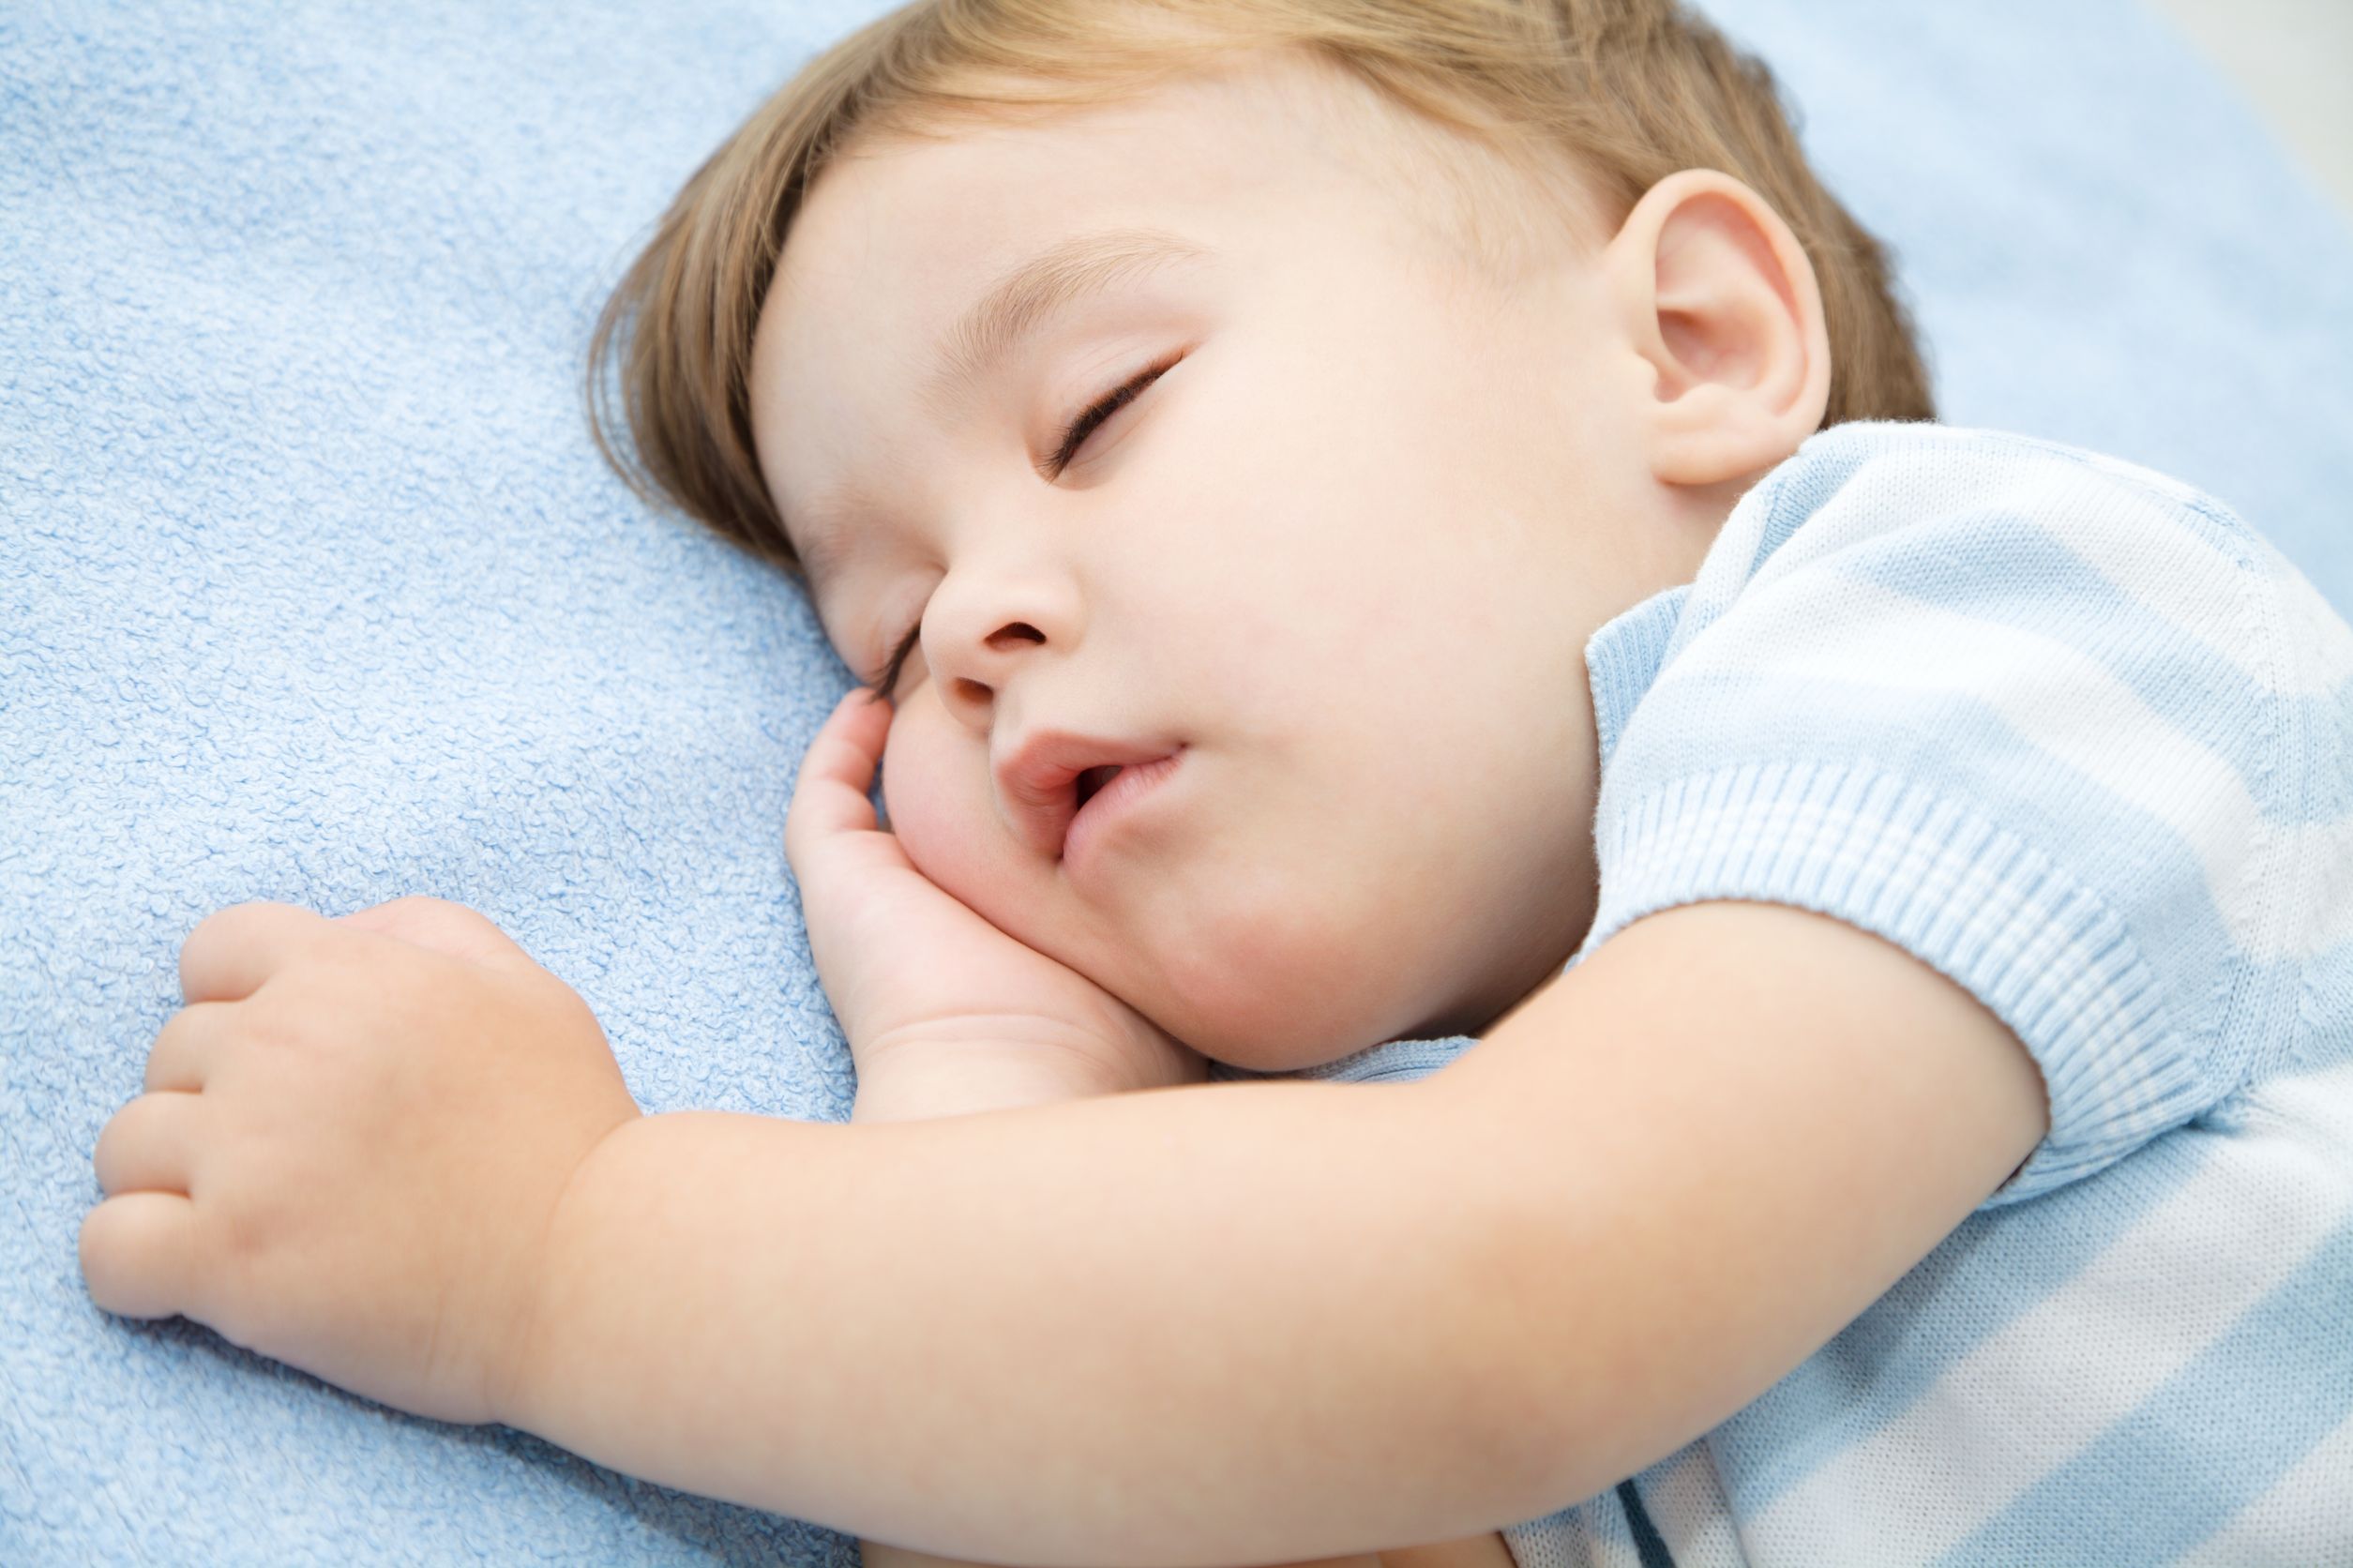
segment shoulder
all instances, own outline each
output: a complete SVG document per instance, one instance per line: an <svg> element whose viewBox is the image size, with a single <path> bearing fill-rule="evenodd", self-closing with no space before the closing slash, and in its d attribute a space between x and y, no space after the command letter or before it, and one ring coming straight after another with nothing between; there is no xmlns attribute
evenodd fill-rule
<svg viewBox="0 0 2353 1568"><path fill-rule="evenodd" d="M2079 507L2124 506L2189 514L2206 521L2204 532L2241 561L2250 561L2261 543L2259 535L2221 500L2179 478L2109 454L2014 432L1926 422L1857 421L1826 428L1809 439L1757 487L1774 509L1799 518L1834 505L1881 504L1893 521L1958 508L1980 510L1990 501L2061 517Z"/></svg>
<svg viewBox="0 0 2353 1568"><path fill-rule="evenodd" d="M2142 632L2169 626L2187 636L2241 641L2260 622L2286 565L2257 533L2223 503L2180 480L2101 454L2020 435L1929 424L1857 423L1820 432L1756 487L1729 518L1693 587L1687 638L1732 608L1797 577L1809 591L1845 580L1953 606L2024 599L2097 618L2108 608L2130 607L2149 618Z"/></svg>
<svg viewBox="0 0 2353 1568"><path fill-rule="evenodd" d="M2196 782L2217 799L2296 774L2280 761L2306 739L2300 701L2336 693L2353 671L2353 633L2279 552L2229 509L2191 487L2127 462L2029 438L1928 425L1865 424L1824 431L1742 500L1686 594L1648 689L1622 729L1667 741L1664 756L1637 743L1622 760L1621 792L1637 776L1689 767L1698 734L1709 751L1862 756L1964 782L2007 761L2012 783L2056 784L2072 769L2105 782L2125 758Z"/></svg>

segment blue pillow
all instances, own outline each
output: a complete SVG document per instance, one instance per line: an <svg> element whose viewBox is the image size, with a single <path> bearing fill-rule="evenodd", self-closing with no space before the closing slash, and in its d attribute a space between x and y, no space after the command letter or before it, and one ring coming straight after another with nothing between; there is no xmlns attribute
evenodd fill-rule
<svg viewBox="0 0 2353 1568"><path fill-rule="evenodd" d="M594 1006L641 1105L838 1120L854 1085L808 957L779 839L793 766L847 679L790 581L628 496L593 452L576 391L585 333L610 282L685 176L811 50L882 8L870 2L546 0L492 7L191 3L130 10L86 2L0 9L0 1143L11 1196L0 1215L0 1561L560 1560L854 1562L842 1535L622 1477L508 1428L458 1428L404 1416L239 1350L185 1319L142 1324L100 1314L84 1294L75 1251L99 1127L138 1089L148 1043L177 1004L177 946L211 910L262 897L339 912L421 891L484 910ZM1721 0L1716 13L1780 67L1830 181L1899 251L1951 417L2091 445L2179 474L2238 504L2342 606L2353 605L2353 552L2336 523L2353 478L2353 235L2200 62L2131 0L1890 6L1879 0Z"/></svg>

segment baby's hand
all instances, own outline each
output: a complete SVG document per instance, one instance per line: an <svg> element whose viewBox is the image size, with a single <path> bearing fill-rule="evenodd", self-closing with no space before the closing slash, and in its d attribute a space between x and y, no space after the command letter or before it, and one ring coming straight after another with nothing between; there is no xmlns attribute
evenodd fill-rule
<svg viewBox="0 0 2353 1568"><path fill-rule="evenodd" d="M333 920L294 906L255 902L222 911L202 922L181 949L184 1008L164 1024L147 1058L143 1090L104 1127L93 1156L105 1199L85 1216L79 1245L86 1287L99 1307L138 1319L185 1314L248 1348L404 1410L459 1423L500 1420L537 1282L547 1224L576 1167L607 1133L640 1115L596 1019L580 998L476 912L440 900L411 897Z"/></svg>
<svg viewBox="0 0 2353 1568"><path fill-rule="evenodd" d="M990 1098L1010 1104L1203 1082L1205 1061L1083 975L1014 940L922 875L891 833L882 830L868 797L893 715L886 702L861 689L847 696L818 732L801 766L786 826L786 852L798 882L813 959L852 1050L860 1083L860 1120L882 1102L886 1080L894 1101L913 1078L927 1086L907 1095L905 1114L929 1110L943 1094L967 1110Z"/></svg>

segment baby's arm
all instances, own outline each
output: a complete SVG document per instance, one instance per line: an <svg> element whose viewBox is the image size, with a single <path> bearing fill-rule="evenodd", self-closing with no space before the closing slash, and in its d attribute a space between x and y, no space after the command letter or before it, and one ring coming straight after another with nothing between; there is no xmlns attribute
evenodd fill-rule
<svg viewBox="0 0 2353 1568"><path fill-rule="evenodd" d="M1453 1536L1590 1497L1723 1420L1835 1334L1994 1190L2039 1139L2044 1109L2034 1065L2000 1023L1934 970L1851 927L1781 906L1723 902L1677 908L1630 926L1439 1074L1403 1086L1276 1080L1186 1087L896 1125L848 1128L698 1111L641 1117L611 1133L581 1166L549 1234L536 1325L504 1418L633 1475L985 1560L1045 1564L1258 1562Z"/></svg>
<svg viewBox="0 0 2353 1568"><path fill-rule="evenodd" d="M926 1070L946 1062L947 1058L906 1059L877 1064L877 1070L861 1077L852 1121L861 1123L914 1120L1086 1097L1064 1079L1030 1073L1030 1064L1014 1056L995 1063L984 1063L974 1075L943 1074ZM1385 1552L1377 1557L1359 1555L1288 1564L1282 1568L1514 1568L1509 1551L1500 1536L1490 1531L1460 1541ZM977 1565L873 1541L860 1542L862 1568L981 1568Z"/></svg>
<svg viewBox="0 0 2353 1568"><path fill-rule="evenodd" d="M1333 1546L1430 1540L1513 1515L1491 1455L1497 1416L1488 1236L1442 1214L1439 1147L1417 1155L1419 1087L1274 1082L1200 1086L913 1123L844 1127L702 1111L654 1115L619 1131L582 1165L548 1242L537 1330L501 1417L629 1473L855 1531L997 1562L1106 1564L1139 1560L1137 1543L1203 1563L1280 1561Z"/></svg>

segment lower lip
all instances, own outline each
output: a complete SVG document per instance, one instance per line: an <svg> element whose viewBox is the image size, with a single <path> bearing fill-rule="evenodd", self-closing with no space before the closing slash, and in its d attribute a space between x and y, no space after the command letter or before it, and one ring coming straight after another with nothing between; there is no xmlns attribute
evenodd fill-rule
<svg viewBox="0 0 2353 1568"><path fill-rule="evenodd" d="M1081 874L1097 840L1121 822L1174 771L1182 755L1181 751L1150 761L1123 767L1117 776L1087 800L1071 821L1065 837L1063 858L1065 867Z"/></svg>

